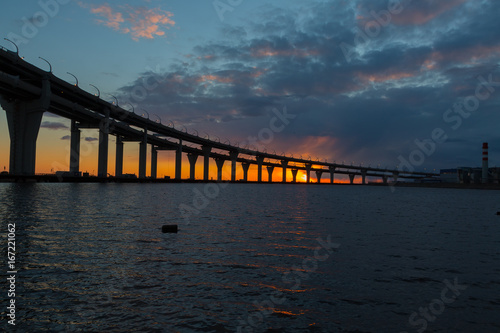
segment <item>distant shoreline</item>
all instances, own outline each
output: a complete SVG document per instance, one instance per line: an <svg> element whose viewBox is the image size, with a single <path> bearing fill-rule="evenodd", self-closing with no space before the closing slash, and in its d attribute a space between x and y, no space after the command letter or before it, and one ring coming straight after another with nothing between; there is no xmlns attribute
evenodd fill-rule
<svg viewBox="0 0 500 333"><path fill-rule="evenodd" d="M193 180L185 179L181 180L160 178L156 179L146 178L147 179L114 177L100 178L94 176L88 177L64 177L53 175L37 175L33 176L11 175L0 175L0 183L164 183L217 183L216 180L205 181L203 180ZM328 186L379 186L386 187L386 186L401 187L441 188L469 189L500 190L500 184L470 184L448 183L417 183L401 182L384 184L382 183L369 183L364 185L357 183L353 184L345 183L334 183L333 185L329 183L319 183L313 182L309 183L299 182L295 183L289 182L285 183L279 182L270 182L245 181L222 181L225 183L250 184L283 184L304 185L311 186L315 185Z"/></svg>

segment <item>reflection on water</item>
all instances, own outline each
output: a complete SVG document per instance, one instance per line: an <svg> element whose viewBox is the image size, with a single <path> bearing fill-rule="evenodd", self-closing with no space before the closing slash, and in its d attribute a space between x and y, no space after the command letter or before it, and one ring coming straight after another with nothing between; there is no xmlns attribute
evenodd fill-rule
<svg viewBox="0 0 500 333"><path fill-rule="evenodd" d="M193 203L193 188L203 189L203 184L0 184L0 214L3 231L8 223L16 223L18 280L17 313L19 331L69 332L74 331L116 332L131 331L164 332L236 332L239 326L245 331L264 332L417 332L422 326L422 318L418 313L412 325L409 321L412 314L440 297L444 279L466 285L467 289L432 320L425 320L431 332L500 331L500 322L496 316L500 302L500 217L496 216L499 193L492 191L398 188L394 194L388 188L356 186L313 186L232 184L221 190L219 195L186 222L178 206ZM179 224L179 234L161 234L162 224ZM328 252L317 240L341 244ZM3 241L2 254L7 252Z"/></svg>

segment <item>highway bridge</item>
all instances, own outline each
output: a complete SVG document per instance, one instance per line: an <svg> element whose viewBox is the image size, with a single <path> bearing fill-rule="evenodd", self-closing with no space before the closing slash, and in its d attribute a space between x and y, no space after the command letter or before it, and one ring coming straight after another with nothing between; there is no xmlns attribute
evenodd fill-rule
<svg viewBox="0 0 500 333"><path fill-rule="evenodd" d="M399 179L419 179L439 176L434 173L384 169L378 167L347 165L317 161L272 153L224 143L195 135L152 120L120 107L117 101L109 102L102 99L99 92L95 95L57 77L53 74L51 66L49 71L43 70L27 62L15 52L0 47L0 104L6 112L11 144L10 152L9 175L35 175L36 145L39 130L44 112L48 112L71 120L71 139L70 174L79 175L80 167L80 134L82 128L93 128L99 130L98 177L106 179L109 175L108 165L109 135L116 135L116 150L115 177L121 177L123 173L123 158L124 142L139 142L139 179L146 179L147 149L151 148L151 178L157 178L157 155L160 150L175 150L175 180L181 180L182 157L187 154L190 167L190 180L195 180L195 169L199 156L203 159L203 181L209 181L210 159L214 159L217 167L217 181L223 181L222 169L225 162L231 163L230 181L236 181L237 164L243 168L243 181L248 181L249 165L257 165L257 182L263 182L263 168L267 168L268 182L272 182L272 175L275 168L281 169L283 176L282 181L286 182L287 169L292 170L293 182L297 182L297 174L299 170L305 170L307 177L307 182L311 182L311 172L315 172L317 181L320 182L323 174L329 174L331 184L335 182L335 174L348 175L351 183L359 176L364 184L367 177L378 177L386 184L391 177L395 182Z"/></svg>

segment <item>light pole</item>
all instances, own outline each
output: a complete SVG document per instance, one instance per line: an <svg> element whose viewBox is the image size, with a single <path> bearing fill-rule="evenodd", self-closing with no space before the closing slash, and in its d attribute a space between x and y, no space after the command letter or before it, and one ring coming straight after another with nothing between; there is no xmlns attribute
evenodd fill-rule
<svg viewBox="0 0 500 333"><path fill-rule="evenodd" d="M108 94L111 96L115 99L115 103L118 108L119 104L118 106L118 100L114 95Z"/></svg>
<svg viewBox="0 0 500 333"><path fill-rule="evenodd" d="M101 98L100 97L100 91L95 85L89 84L89 85L93 87L97 90L98 94L97 97Z"/></svg>
<svg viewBox="0 0 500 333"><path fill-rule="evenodd" d="M3 39L7 41L8 41L13 44L16 48L16 53L19 57L19 49L16 43L15 43L9 39L5 38Z"/></svg>
<svg viewBox="0 0 500 333"><path fill-rule="evenodd" d="M49 72L50 73L52 73L52 66L49 61L41 57L38 58L44 61L48 64L50 69Z"/></svg>
<svg viewBox="0 0 500 333"><path fill-rule="evenodd" d="M78 87L78 84L79 82L76 76L68 72L66 73L74 77L76 81L76 82L75 86Z"/></svg>

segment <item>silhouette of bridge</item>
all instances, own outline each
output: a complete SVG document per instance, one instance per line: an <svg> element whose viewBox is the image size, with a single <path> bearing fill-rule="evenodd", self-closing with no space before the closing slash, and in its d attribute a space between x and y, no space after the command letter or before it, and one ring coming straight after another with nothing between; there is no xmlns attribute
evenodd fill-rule
<svg viewBox="0 0 500 333"><path fill-rule="evenodd" d="M352 184L357 176L362 177L362 183L366 183L366 177L380 177L386 184L391 176L396 182L398 178L415 179L438 176L434 173L406 171L314 161L245 148L212 140L167 126L119 107L117 103L110 103L100 98L100 91L96 96L82 89L76 84L71 84L53 75L52 68L47 72L23 60L18 53L0 47L0 104L6 112L10 138L10 154L9 175L35 175L36 143L43 113L48 112L71 120L71 137L70 174L77 175L80 171L80 129L94 128L99 130L98 170L97 177L108 178L108 167L109 135L116 135L116 152L115 177L123 176L123 154L125 142L139 142L139 178L146 178L147 150L149 144L151 148L151 178L157 178L157 155L160 150L175 150L175 180L181 180L182 154L187 154L190 167L190 180L195 180L195 170L198 157L203 157L203 180L208 182L210 159L214 159L217 167L217 180L222 181L222 169L225 162L231 161L231 181L236 181L237 162L243 169L243 181L248 181L248 173L250 165L257 165L257 182L263 182L263 167L267 169L268 181L272 183L272 174L275 168L281 168L283 176L282 181L286 182L287 169L292 170L293 182L297 182L297 174L299 170L305 170L308 183L311 179L311 172L315 172L318 183L324 173L329 173L332 185L336 174L348 175Z"/></svg>

